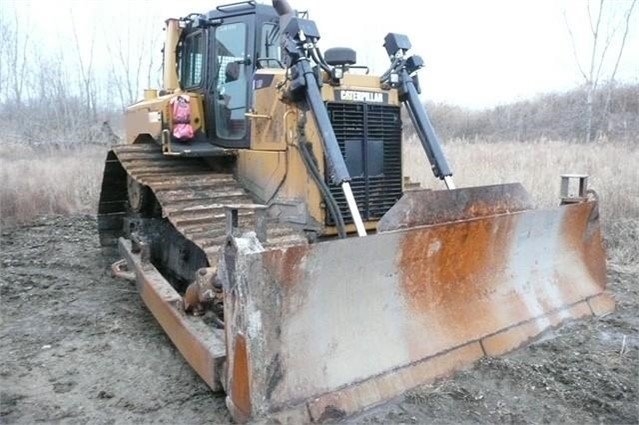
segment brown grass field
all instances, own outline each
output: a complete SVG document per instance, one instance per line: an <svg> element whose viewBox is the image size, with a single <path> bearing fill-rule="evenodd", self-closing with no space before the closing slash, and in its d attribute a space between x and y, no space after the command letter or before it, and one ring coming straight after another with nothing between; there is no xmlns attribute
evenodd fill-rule
<svg viewBox="0 0 639 425"><path fill-rule="evenodd" d="M485 143L458 141L447 142L444 148L453 168L456 184L460 187L511 182L521 182L531 194L539 207L550 207L558 204L560 173L584 173L590 175L590 187L598 192L609 247L628 251L629 260L638 260L639 205L639 149L631 144L595 143L588 145L554 141ZM0 216L4 225L28 223L38 216L56 214L95 214L106 147L89 145L72 148L44 149L4 144L0 150L0 166L2 182L0 189ZM434 178L420 144L416 139L410 138L405 142L404 173L427 188L443 188L443 184Z"/></svg>
<svg viewBox="0 0 639 425"><path fill-rule="evenodd" d="M538 207L551 207L558 204L560 179L560 174L589 174L589 187L595 190L599 196L604 216L611 219L639 217L639 168L634 164L639 164L639 149L628 144L594 143L590 145L562 142L544 141L523 143L518 142L485 143L453 141L446 144L444 148L453 169L455 181L458 187L516 182L520 182L531 193ZM422 148L417 140L410 139L405 145L404 173L428 188L443 188L443 184L434 179Z"/></svg>
<svg viewBox="0 0 639 425"><path fill-rule="evenodd" d="M0 216L3 224L25 224L42 215L60 214L65 215L83 213L92 214L96 213L102 175L106 151L104 147L92 145L69 148L52 149L24 147L17 145L1 145L0 150L0 175L3 183L0 189Z"/></svg>

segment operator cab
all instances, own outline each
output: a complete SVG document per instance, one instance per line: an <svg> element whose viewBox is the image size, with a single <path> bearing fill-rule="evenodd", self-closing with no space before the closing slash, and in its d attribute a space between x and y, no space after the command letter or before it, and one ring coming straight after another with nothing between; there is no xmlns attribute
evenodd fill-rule
<svg viewBox="0 0 639 425"><path fill-rule="evenodd" d="M215 145L230 148L246 148L250 146L249 128L245 114L251 106L251 94L249 89L253 73L258 68L282 67L281 63L279 33L279 18L273 7L256 3L252 1L246 1L220 6L204 15L194 14L189 16L180 40L178 69L179 77L183 90L201 94L204 98L204 106L206 118L206 138Z"/></svg>

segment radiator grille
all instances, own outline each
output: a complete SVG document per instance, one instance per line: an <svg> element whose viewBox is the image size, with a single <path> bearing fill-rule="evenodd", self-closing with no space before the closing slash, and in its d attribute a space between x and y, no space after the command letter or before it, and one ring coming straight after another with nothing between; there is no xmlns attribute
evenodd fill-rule
<svg viewBox="0 0 639 425"><path fill-rule="evenodd" d="M401 150L402 126L399 106L362 103L327 102L327 108L336 137L352 178L351 185L360 213L364 221L380 219L391 208L402 195L401 165ZM330 190L337 202L346 223L352 223L353 221L341 188L329 184ZM334 225L333 219L327 211L327 224Z"/></svg>

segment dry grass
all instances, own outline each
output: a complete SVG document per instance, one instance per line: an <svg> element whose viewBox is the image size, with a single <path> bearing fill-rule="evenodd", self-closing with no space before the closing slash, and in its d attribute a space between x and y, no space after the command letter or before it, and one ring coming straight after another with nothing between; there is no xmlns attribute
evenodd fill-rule
<svg viewBox="0 0 639 425"><path fill-rule="evenodd" d="M522 143L518 142L484 143L454 141L446 144L444 149L453 169L455 182L460 187L513 182L521 182L530 193L539 207L549 207L557 204L559 197L560 174L571 173L581 173L590 175L589 184L599 195L604 215L612 219L633 217L639 219L639 149L626 144L596 144L588 145L549 141ZM426 187L441 188L443 184L434 179L420 144L416 139L407 140L404 161L406 174Z"/></svg>
<svg viewBox="0 0 639 425"><path fill-rule="evenodd" d="M41 215L53 214L96 213L97 203L106 152L104 147L94 145L52 149L23 147L19 145L3 145L0 149L0 172L2 184L0 188L0 219L3 224L19 224L26 223Z"/></svg>
<svg viewBox="0 0 639 425"><path fill-rule="evenodd" d="M521 182L532 195L538 206L549 207L557 204L559 193L559 175L563 173L585 173L590 175L590 187L595 189L600 197L603 215L608 219L639 218L639 149L623 144L594 144L588 146L563 142L499 143L483 143L454 141L446 144L445 151L452 165L456 184L460 187L511 182ZM95 211L105 156L105 148L93 145L56 149L33 148L0 144L0 168L3 183L0 187L0 216L4 222L15 220L23 222L42 214L63 214ZM405 142L404 173L425 187L442 188L443 184L434 178L420 144L415 138Z"/></svg>
<svg viewBox="0 0 639 425"><path fill-rule="evenodd" d="M538 207L550 207L558 205L560 173L581 173L590 175L589 186L599 194L602 217L608 245L616 258L622 258L626 261L639 261L639 147L628 144L602 143L587 145L562 142L542 141L525 143L513 142L490 143L458 141L453 141L446 144L444 148L453 168L455 183L460 187L516 182L520 182L531 194ZM428 188L443 188L443 184L434 178L419 141L410 138L405 144L404 173Z"/></svg>
<svg viewBox="0 0 639 425"><path fill-rule="evenodd" d="M459 187L520 181L532 195L539 207L557 206L559 190L559 173L585 173L591 176L590 185L599 194L603 219L609 247L627 261L639 261L639 149L630 145L608 143L587 145L548 141L525 143L512 142L488 143L454 141L446 144L445 150L455 173L455 181ZM54 149L32 148L17 145L0 144L0 166L2 181L0 188L0 217L3 224L16 224L25 223L40 215L86 213L95 215L106 148L93 145ZM410 138L406 143L404 162L406 174L426 187L442 188L443 184L434 178L419 142Z"/></svg>

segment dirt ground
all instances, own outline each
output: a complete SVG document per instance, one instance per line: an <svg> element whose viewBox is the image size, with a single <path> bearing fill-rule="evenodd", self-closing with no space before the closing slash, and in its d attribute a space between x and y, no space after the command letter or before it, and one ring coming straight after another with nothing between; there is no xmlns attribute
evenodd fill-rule
<svg viewBox="0 0 639 425"><path fill-rule="evenodd" d="M213 394L182 359L145 308L131 285L110 278L106 266L116 258L103 258L97 240L95 219L91 217L47 218L25 227L2 229L0 290L2 313L0 335L0 423L62 422L69 423L228 423L230 419L221 394ZM639 266L613 259L609 263L610 287L618 299L618 311L604 318L572 323L548 335L533 345L503 358L485 360L452 378L424 387L349 420L354 423L583 423L639 424Z"/></svg>

